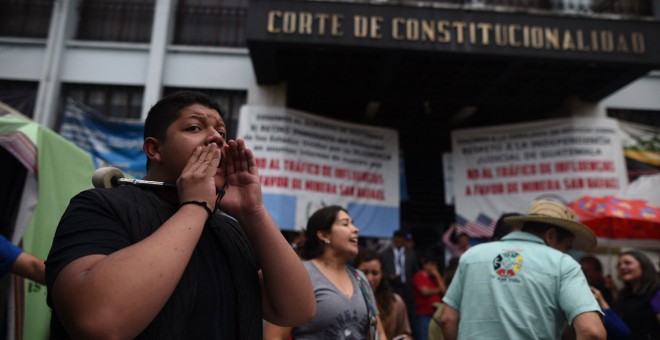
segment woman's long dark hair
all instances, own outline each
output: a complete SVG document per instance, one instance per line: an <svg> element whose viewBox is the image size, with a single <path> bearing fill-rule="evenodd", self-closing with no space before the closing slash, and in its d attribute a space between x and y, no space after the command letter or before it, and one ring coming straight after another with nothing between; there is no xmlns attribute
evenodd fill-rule
<svg viewBox="0 0 660 340"><path fill-rule="evenodd" d="M645 294L653 290L657 289L658 285L658 281L657 272L654 265L648 257L642 253L637 251L631 250L632 251L627 251L620 254L620 257L624 255L630 255L634 257L640 264L642 271L642 275L640 281L640 286L638 291L633 291L632 284L624 282L624 286L622 292L628 293L641 294Z"/></svg>
<svg viewBox="0 0 660 340"><path fill-rule="evenodd" d="M374 294L376 298L377 306L383 320L389 318L393 309L394 299L394 294L386 279L383 277ZM382 272L383 262L381 255L377 251L366 248L360 250L354 261L354 266L357 268L362 263L376 260L380 263Z"/></svg>
<svg viewBox="0 0 660 340"><path fill-rule="evenodd" d="M322 255L324 251L324 245L317 236L317 231L324 231L329 234L339 212L342 211L349 213L345 209L339 206L334 205L322 208L313 213L308 220L305 232L306 240L301 253L301 257L306 260L310 260L318 257Z"/></svg>

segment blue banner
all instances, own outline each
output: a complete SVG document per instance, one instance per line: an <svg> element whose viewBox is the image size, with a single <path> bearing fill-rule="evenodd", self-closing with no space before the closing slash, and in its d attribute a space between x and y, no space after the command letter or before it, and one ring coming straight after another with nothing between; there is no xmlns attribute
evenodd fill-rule
<svg viewBox="0 0 660 340"><path fill-rule="evenodd" d="M144 123L133 120L121 120L114 118L109 118L92 108L71 98L67 98L59 133L64 137L88 152L93 156L95 168L110 166L118 168L124 172L127 177L142 178L146 175L146 157L142 151Z"/></svg>

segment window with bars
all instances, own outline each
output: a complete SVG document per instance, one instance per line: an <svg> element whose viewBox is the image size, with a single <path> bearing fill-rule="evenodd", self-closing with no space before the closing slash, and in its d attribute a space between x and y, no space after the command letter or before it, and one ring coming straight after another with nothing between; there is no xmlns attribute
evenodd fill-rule
<svg viewBox="0 0 660 340"><path fill-rule="evenodd" d="M79 10L80 19L78 25L76 33L76 39L82 40L129 42L145 43L150 41L155 7L155 0L81 0Z"/></svg>
<svg viewBox="0 0 660 340"><path fill-rule="evenodd" d="M53 7L53 0L2 0L0 3L0 36L34 38L47 38Z"/></svg>
<svg viewBox="0 0 660 340"><path fill-rule="evenodd" d="M189 88L180 88L166 87L164 90L164 96L179 91L195 91L207 94L212 98L219 103L221 110L222 117L226 125L229 138L236 138L238 120L241 106L246 103L247 95L247 91L231 90L199 89Z"/></svg>
<svg viewBox="0 0 660 340"><path fill-rule="evenodd" d="M176 20L173 40L173 44L186 45L246 47L245 29L248 0L179 0L176 10Z"/></svg>
<svg viewBox="0 0 660 340"><path fill-rule="evenodd" d="M135 86L94 85L85 84L65 84L62 93L62 107L67 98L72 98L93 108L106 117L115 118L139 120L141 116L143 93L143 87Z"/></svg>

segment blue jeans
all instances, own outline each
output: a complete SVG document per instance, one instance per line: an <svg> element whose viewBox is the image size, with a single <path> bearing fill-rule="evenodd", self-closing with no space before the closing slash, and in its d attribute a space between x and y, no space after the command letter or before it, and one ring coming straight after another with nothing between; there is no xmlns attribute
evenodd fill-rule
<svg viewBox="0 0 660 340"><path fill-rule="evenodd" d="M428 340L428 330L429 324L432 318L432 315L416 315L414 322L415 340Z"/></svg>

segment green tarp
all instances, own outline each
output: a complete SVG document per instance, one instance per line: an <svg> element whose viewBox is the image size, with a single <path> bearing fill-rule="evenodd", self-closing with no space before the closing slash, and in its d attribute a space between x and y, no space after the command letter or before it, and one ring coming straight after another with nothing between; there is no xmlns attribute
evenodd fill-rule
<svg viewBox="0 0 660 340"><path fill-rule="evenodd" d="M21 161L28 169L28 176L33 176L36 180L36 203L32 216L24 216L27 223L24 229L17 225L16 231L24 230L23 239L23 249L44 260L48 254L56 227L71 198L81 191L92 187L91 178L95 169L90 155L53 131L17 114L3 114L3 112L12 112L11 108L0 102L0 144ZM25 310L23 317L19 316L15 319L24 321L22 329L16 329L16 335L26 339L47 339L50 316L50 310L46 303L46 287L25 280L24 289L24 309L17 306L17 311ZM30 214L32 211L19 211L18 214Z"/></svg>

